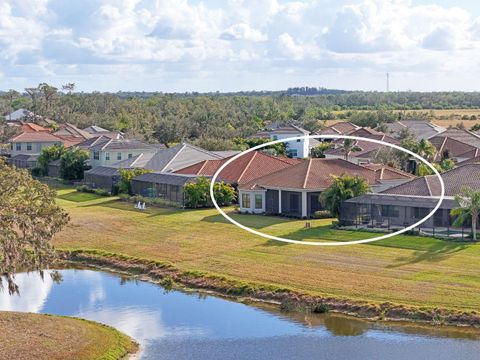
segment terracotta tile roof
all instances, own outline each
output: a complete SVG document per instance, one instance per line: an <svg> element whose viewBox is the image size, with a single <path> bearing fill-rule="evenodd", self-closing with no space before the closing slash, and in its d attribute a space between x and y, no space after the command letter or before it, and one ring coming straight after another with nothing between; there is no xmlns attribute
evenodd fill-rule
<svg viewBox="0 0 480 360"><path fill-rule="evenodd" d="M60 138L54 135L47 132L24 132L20 134L11 139L10 138L10 142L62 142L64 141Z"/></svg>
<svg viewBox="0 0 480 360"><path fill-rule="evenodd" d="M480 165L480 154L476 156L471 158L458 163L456 164L459 166L465 165L468 164L475 164L479 163Z"/></svg>
<svg viewBox="0 0 480 360"><path fill-rule="evenodd" d="M451 128L441 133L441 136L446 137L452 138L454 139L473 146L480 148L480 136L475 134L472 132L465 129Z"/></svg>
<svg viewBox="0 0 480 360"><path fill-rule="evenodd" d="M414 179L417 177L414 175L389 166L382 164L368 164L363 166L367 168L375 171L377 180L391 180L410 179Z"/></svg>
<svg viewBox="0 0 480 360"><path fill-rule="evenodd" d="M318 135L344 135L356 130L360 128L360 127L350 122L338 122L323 129L317 132Z"/></svg>
<svg viewBox="0 0 480 360"><path fill-rule="evenodd" d="M378 183L376 177L375 171L353 163L340 159L327 159L309 159L298 164L254 180L240 186L243 189L269 188L321 190L330 186L333 180L331 175L340 176L347 174L353 176L359 176L365 179L371 185Z"/></svg>
<svg viewBox="0 0 480 360"><path fill-rule="evenodd" d="M259 151L254 151L244 155L230 163L219 175L219 179L238 184L242 184L252 180L283 169L302 162L303 160L272 156ZM228 159L222 159L220 160L205 160L185 168L176 171L176 173L183 174L190 174L208 176L213 176L215 173Z"/></svg>
<svg viewBox="0 0 480 360"><path fill-rule="evenodd" d="M377 151L385 146L383 145L372 142L364 140L365 141L359 140L361 141L356 141L356 145L362 150L355 152L351 152L348 157L360 157L371 158L375 157ZM344 156L343 147L342 149L341 145L344 141L340 139L334 143L340 147L330 149L323 152L327 155L338 156ZM386 135L384 135L377 139L389 143L398 144L398 141Z"/></svg>
<svg viewBox="0 0 480 360"><path fill-rule="evenodd" d="M458 194L463 186L467 186L476 189L480 189L480 164L466 164L441 174L441 176L445 184L445 196L454 196ZM434 175L429 175L429 176L418 178L403 184L389 189L383 192L387 194L409 195L424 196L439 196L441 191L439 179Z"/></svg>
<svg viewBox="0 0 480 360"><path fill-rule="evenodd" d="M22 125L20 127L22 132L51 132L52 130L53 129L43 127L34 123L28 122L26 123L22 123Z"/></svg>
<svg viewBox="0 0 480 360"><path fill-rule="evenodd" d="M456 139L444 136L442 134L437 136L433 137L429 140L435 147L437 150L436 160L439 161L442 157L445 152L449 153L450 157L457 158L471 158L477 156L480 149L472 145L468 144Z"/></svg>

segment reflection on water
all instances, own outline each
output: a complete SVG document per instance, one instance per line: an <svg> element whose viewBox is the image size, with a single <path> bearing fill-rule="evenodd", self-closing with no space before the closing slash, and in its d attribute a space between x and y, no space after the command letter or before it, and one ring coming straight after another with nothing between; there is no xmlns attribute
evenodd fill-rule
<svg viewBox="0 0 480 360"><path fill-rule="evenodd" d="M21 292L21 297L0 293L0 310L26 311L76 316L111 325L133 337L143 345L142 359L181 359L185 358L206 359L273 359L284 358L307 359L423 359L477 359L480 352L480 334L472 329L447 328L432 328L427 326L390 324L376 324L359 319L335 315L322 315L279 312L276 308L266 305L248 305L202 294L174 291L168 292L156 285L106 273L88 270L62 270L63 281L59 284L53 283L48 275L42 283L37 274L19 274L17 278Z"/></svg>

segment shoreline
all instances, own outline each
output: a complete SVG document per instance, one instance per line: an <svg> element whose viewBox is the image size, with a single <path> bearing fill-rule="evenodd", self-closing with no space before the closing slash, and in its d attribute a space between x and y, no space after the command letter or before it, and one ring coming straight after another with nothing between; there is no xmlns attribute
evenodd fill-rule
<svg viewBox="0 0 480 360"><path fill-rule="evenodd" d="M320 313L332 312L373 321L403 321L436 325L445 325L463 327L480 328L480 313L473 311L466 311L447 309L407 306L385 302L380 304L369 303L365 301L358 301L313 295L270 285L248 283L193 271L182 271L169 264L141 259L118 254L97 251L81 250L67 251L58 250L60 261L65 264L75 264L125 275L136 276L141 280L147 281L158 284L167 289L178 289L203 292L244 302L250 301L267 303L279 306L282 311L290 311Z"/></svg>

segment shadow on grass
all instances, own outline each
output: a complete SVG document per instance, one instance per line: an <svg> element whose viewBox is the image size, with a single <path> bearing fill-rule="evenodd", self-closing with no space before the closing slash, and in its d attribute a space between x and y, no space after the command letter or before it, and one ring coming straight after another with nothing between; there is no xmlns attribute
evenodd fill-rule
<svg viewBox="0 0 480 360"><path fill-rule="evenodd" d="M72 202L85 202L98 199L102 197L99 196L91 193L84 193L73 191L74 192L69 192L65 194L60 195L56 195L58 199L64 200Z"/></svg>
<svg viewBox="0 0 480 360"><path fill-rule="evenodd" d="M346 241L356 240L368 237L363 234L353 231L339 230L332 227L333 226L328 224L326 225L322 225L309 228L304 228L287 234L279 235L282 237L294 240L303 240L307 239L337 241L341 242Z"/></svg>
<svg viewBox="0 0 480 360"><path fill-rule="evenodd" d="M404 257L400 257L395 260L397 263L387 266L389 268L394 268L399 267L405 265L417 263L425 261L432 262L440 261L448 258L456 253L465 249L469 247L469 245L465 243L456 243L445 241L439 241L432 245L428 248L424 250L415 251L412 256Z"/></svg>
<svg viewBox="0 0 480 360"><path fill-rule="evenodd" d="M291 222L296 221L296 219L291 219L279 217L272 216L256 215L252 215L240 214L233 212L227 214L233 219L245 226L256 229L260 229L279 224ZM232 224L220 214L205 216L201 221L215 223Z"/></svg>

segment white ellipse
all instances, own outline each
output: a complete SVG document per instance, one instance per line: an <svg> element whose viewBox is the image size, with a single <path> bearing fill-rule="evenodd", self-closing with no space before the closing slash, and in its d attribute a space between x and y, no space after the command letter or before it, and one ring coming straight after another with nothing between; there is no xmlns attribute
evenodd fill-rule
<svg viewBox="0 0 480 360"><path fill-rule="evenodd" d="M445 196L445 186L442 178L437 170L432 164L422 157L415 153L400 146L379 140L353 136L343 135L304 135L306 136L293 137L271 141L264 144L257 145L234 156L224 163L216 172L213 176L210 186L210 195L213 203L218 212L228 221L242 229L259 236L269 239L284 242L304 245L323 246L340 246L367 243L389 238L403 233L413 229L428 220L439 208ZM236 221L226 214L219 206L215 199L213 191L215 182L219 174L224 168L237 159L246 154L264 147L276 144L300 139L307 140L308 138L317 139L317 138L326 139L350 139L360 141L367 141L390 147L404 152L416 158L429 167L439 179L441 187L441 194L438 202L431 212L427 216L415 223L399 231L372 238L343 242L315 242L289 239L263 233L250 228Z"/></svg>

